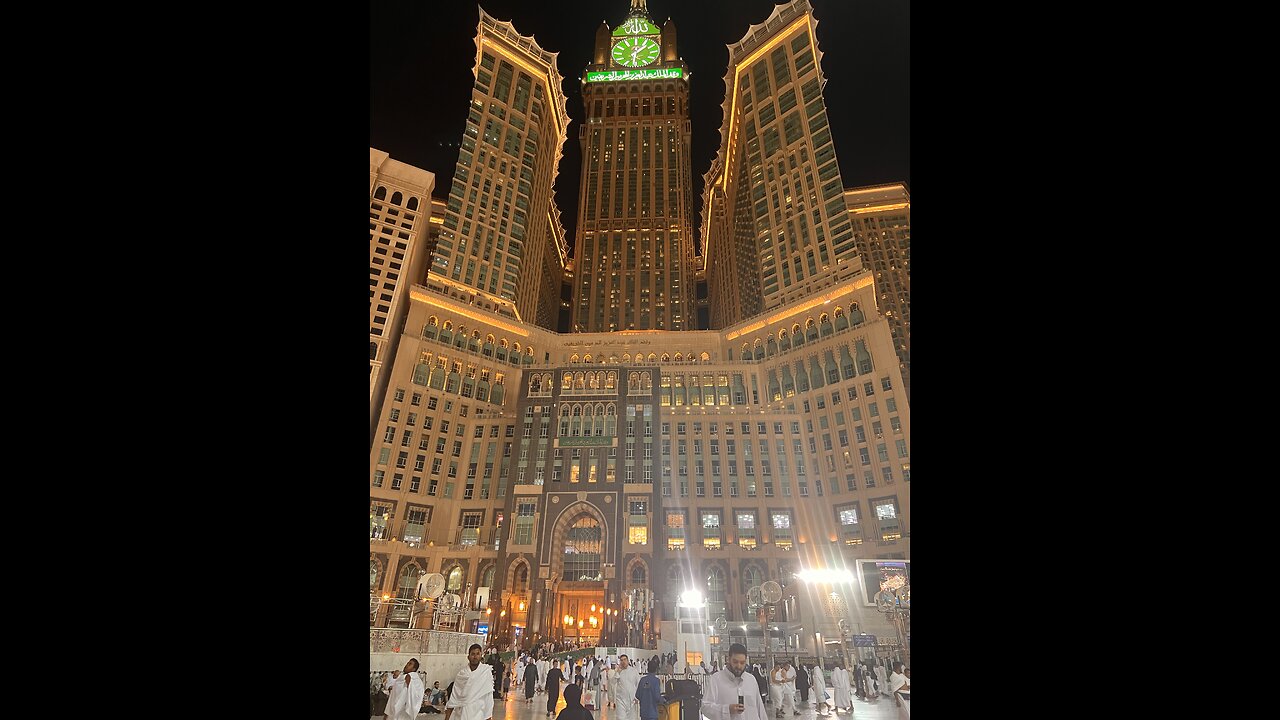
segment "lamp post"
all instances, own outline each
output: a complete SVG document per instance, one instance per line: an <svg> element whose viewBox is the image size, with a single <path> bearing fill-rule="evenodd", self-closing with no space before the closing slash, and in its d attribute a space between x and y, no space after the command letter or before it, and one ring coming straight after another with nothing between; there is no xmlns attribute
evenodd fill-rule
<svg viewBox="0 0 1280 720"><path fill-rule="evenodd" d="M903 655L904 664L910 665L909 648L906 641L906 636L910 615L910 585L903 575L893 575L882 582L880 591L875 597L878 612L883 613L894 627Z"/></svg>

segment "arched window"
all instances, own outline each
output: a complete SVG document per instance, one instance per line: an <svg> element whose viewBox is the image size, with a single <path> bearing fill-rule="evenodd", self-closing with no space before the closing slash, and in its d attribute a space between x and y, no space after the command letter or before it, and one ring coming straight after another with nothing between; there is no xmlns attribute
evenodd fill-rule
<svg viewBox="0 0 1280 720"><path fill-rule="evenodd" d="M592 360L592 356L590 353L586 353L583 359L584 364L585 363L590 363L594 360Z"/></svg>
<svg viewBox="0 0 1280 720"><path fill-rule="evenodd" d="M661 356L661 361L665 363L670 362L671 358L669 354L664 352Z"/></svg>
<svg viewBox="0 0 1280 720"><path fill-rule="evenodd" d="M403 196L401 192L397 191L392 196L390 200L391 204L399 206L402 202Z"/></svg>
<svg viewBox="0 0 1280 720"><path fill-rule="evenodd" d="M410 197L407 206L407 210L417 210L419 204L417 197Z"/></svg>
<svg viewBox="0 0 1280 720"><path fill-rule="evenodd" d="M369 359L372 360L376 359L377 351L377 346L376 342L369 342Z"/></svg>
<svg viewBox="0 0 1280 720"><path fill-rule="evenodd" d="M708 601L723 603L725 599L725 594L726 586L724 573L719 567L713 565L710 569L707 580L708 588L708 593L707 597Z"/></svg>
<svg viewBox="0 0 1280 720"><path fill-rule="evenodd" d="M657 361L656 356L653 352L648 355L648 363L653 363Z"/></svg>
<svg viewBox="0 0 1280 720"><path fill-rule="evenodd" d="M414 563L410 563L404 567L400 574L399 580L397 586L397 597L403 599L417 597L417 582L422 570Z"/></svg>
<svg viewBox="0 0 1280 720"><path fill-rule="evenodd" d="M378 200L382 200L386 198L387 194L387 189L383 186L379 186L375 193L374 198Z"/></svg>
<svg viewBox="0 0 1280 720"><path fill-rule="evenodd" d="M632 569L631 574L631 585L644 585L646 582L646 572L644 566L640 564L636 564Z"/></svg>
<svg viewBox="0 0 1280 720"><path fill-rule="evenodd" d="M486 587L493 588L493 583L496 566L491 565L486 569L481 586Z"/></svg>
<svg viewBox="0 0 1280 720"><path fill-rule="evenodd" d="M568 372L564 372L562 379L562 386L561 388L562 392L570 390L572 386L572 374Z"/></svg>
<svg viewBox="0 0 1280 720"><path fill-rule="evenodd" d="M379 569L376 561L371 558L370 561L370 593L376 592Z"/></svg>
<svg viewBox="0 0 1280 720"><path fill-rule="evenodd" d="M677 362L681 362L682 360L682 354L679 352L677 352L674 357L674 361Z"/></svg>
<svg viewBox="0 0 1280 720"><path fill-rule="evenodd" d="M526 592L528 588L528 567L522 562L517 568L515 575L514 590L515 594L522 594Z"/></svg>
<svg viewBox="0 0 1280 720"><path fill-rule="evenodd" d="M602 579L601 563L602 549L602 530L598 521L591 516L583 515L577 519L566 533L564 551L564 571L562 576L568 581L593 581Z"/></svg>
<svg viewBox="0 0 1280 720"><path fill-rule="evenodd" d="M759 569L756 566L752 565L744 569L741 576L742 580L742 591L745 595L750 588L761 585L763 581L763 577Z"/></svg>
<svg viewBox="0 0 1280 720"><path fill-rule="evenodd" d="M460 565L455 565L448 574L446 586L447 590L451 592L459 592L462 588L462 584L463 572Z"/></svg>
<svg viewBox="0 0 1280 720"><path fill-rule="evenodd" d="M622 357L622 362L625 363L630 363L631 361L631 355L628 353L624 353Z"/></svg>
<svg viewBox="0 0 1280 720"><path fill-rule="evenodd" d="M612 390L616 389L617 383L617 373L612 371L611 371L606 374L605 389Z"/></svg>
<svg viewBox="0 0 1280 720"><path fill-rule="evenodd" d="M700 354L700 359L702 362L706 362L710 361L710 357L709 353L704 351Z"/></svg>

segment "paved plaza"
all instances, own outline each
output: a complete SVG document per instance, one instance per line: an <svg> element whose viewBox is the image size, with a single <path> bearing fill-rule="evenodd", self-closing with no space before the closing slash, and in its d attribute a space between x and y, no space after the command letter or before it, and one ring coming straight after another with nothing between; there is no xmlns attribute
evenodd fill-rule
<svg viewBox="0 0 1280 720"><path fill-rule="evenodd" d="M522 689L518 692L513 688L506 701L495 700L494 711L494 720L546 720L546 694L535 694L532 704L525 704ZM868 702L855 697L853 717L857 720L898 720L898 711L892 698L882 695L878 699ZM616 710L608 708L599 708L591 712L596 720L615 720ZM798 707L800 716L792 716L793 720L815 720L816 713L810 702L808 707L802 706ZM442 715L430 714L419 714L418 720L441 720ZM823 717L848 719L852 717L846 713L841 713L837 716L833 714ZM566 706L562 697L556 708L557 713ZM766 705L771 715L776 715L772 705ZM369 720L382 720L381 716L373 716Z"/></svg>

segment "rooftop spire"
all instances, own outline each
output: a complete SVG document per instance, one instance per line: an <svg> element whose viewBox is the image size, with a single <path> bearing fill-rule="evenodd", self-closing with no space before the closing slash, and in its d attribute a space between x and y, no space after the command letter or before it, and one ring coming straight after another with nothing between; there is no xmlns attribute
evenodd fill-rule
<svg viewBox="0 0 1280 720"><path fill-rule="evenodd" d="M647 0L631 0L630 5L630 10L629 15L634 15L638 13L643 14L647 16L647 8L646 4Z"/></svg>

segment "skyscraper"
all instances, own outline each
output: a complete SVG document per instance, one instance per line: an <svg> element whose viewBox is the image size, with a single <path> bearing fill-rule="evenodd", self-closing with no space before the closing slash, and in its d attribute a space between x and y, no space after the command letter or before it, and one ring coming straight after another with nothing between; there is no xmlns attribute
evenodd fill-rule
<svg viewBox="0 0 1280 720"><path fill-rule="evenodd" d="M439 287L464 287L481 303L494 305L517 318L553 328L566 252L552 191L569 122L554 53L542 50L532 38L521 36L510 23L496 20L481 9L476 39L475 83L443 227L432 262L431 281Z"/></svg>
<svg viewBox="0 0 1280 720"><path fill-rule="evenodd" d="M866 267L875 273L878 306L891 328L906 393L910 399L910 193L903 183L890 183L845 190L845 197L858 251Z"/></svg>
<svg viewBox="0 0 1280 720"><path fill-rule="evenodd" d="M823 78L815 32L817 23L807 0L778 5L764 23L753 25L741 41L730 45L720 149L706 178L703 201L704 253L710 293L712 327L721 327L798 300L819 289L841 283L862 269L845 203L839 168L823 99Z"/></svg>
<svg viewBox="0 0 1280 720"><path fill-rule="evenodd" d="M783 5L731 47L724 147L711 170L705 201L713 330L692 330L695 268L688 234L687 71L675 53L675 23L654 26L642 0L633 0L625 23L596 30L593 62L584 77L583 176L575 258L568 265L575 333L554 332L541 318L542 301L518 312L478 287L483 254L471 282L465 263L456 280L430 278L412 288L409 318L398 343L370 457L370 625L472 630L488 623L491 643L526 646L547 639L654 648L659 637L695 666L712 624L722 651L732 641L760 647L765 635L799 655L831 658L843 630L879 637L881 655L900 643L873 599L881 566L909 570L911 420L891 322L880 311L878 277L855 256L853 226L866 230L866 254L879 248L860 212L876 218L875 232L898 230L893 190L843 191L825 118L813 19L806 0ZM422 613L416 583L426 573L439 573L462 607L444 616ZM504 155L485 148L487 119L503 108L486 89L483 114L467 123L481 135L461 157L487 152L485 178L499 178ZM759 622L761 586L772 579L784 589L766 630ZM487 209L469 193L487 186L465 175L457 220ZM697 590L706 622L681 622L680 596ZM550 211L540 268L554 275L556 214ZM491 70L517 48L537 47L505 24L504 39ZM482 13L476 86L493 29ZM534 164L533 186L554 174L553 166ZM494 142L505 143L511 128L494 123Z"/></svg>
<svg viewBox="0 0 1280 720"><path fill-rule="evenodd" d="M593 60L584 74L582 85L586 122L580 131L583 159L575 251L575 292L574 329L581 332L660 329L686 330L695 328L693 215L687 68L676 52L676 25L669 19L660 30L649 17L645 0L632 0L626 20L613 29L602 23L596 31Z"/></svg>
<svg viewBox="0 0 1280 720"><path fill-rule="evenodd" d="M435 183L434 174L389 158L388 153L370 147L369 266L369 335L370 443L373 441L374 426L386 391L386 379L408 311L410 285L422 281L430 253L427 230L431 211L431 196Z"/></svg>

